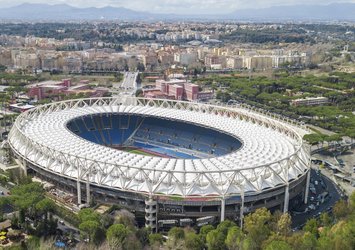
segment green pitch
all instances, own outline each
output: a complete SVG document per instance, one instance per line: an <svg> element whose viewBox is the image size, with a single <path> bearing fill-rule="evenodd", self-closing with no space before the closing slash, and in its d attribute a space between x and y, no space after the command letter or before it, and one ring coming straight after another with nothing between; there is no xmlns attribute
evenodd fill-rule
<svg viewBox="0 0 355 250"><path fill-rule="evenodd" d="M147 152L139 150L140 149L129 149L125 151L127 151L127 152L141 155L150 156L156 156L153 154L151 154Z"/></svg>

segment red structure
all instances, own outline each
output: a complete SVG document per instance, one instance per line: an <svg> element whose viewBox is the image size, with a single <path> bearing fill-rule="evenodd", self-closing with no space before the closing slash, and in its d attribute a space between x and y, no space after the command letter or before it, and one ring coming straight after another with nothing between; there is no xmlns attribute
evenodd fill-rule
<svg viewBox="0 0 355 250"><path fill-rule="evenodd" d="M77 94L82 93L87 96L94 97L100 97L109 91L108 90L100 88L95 89L91 89L90 85L88 80L83 80L76 84L72 83L71 79L64 79L61 81L46 81L30 85L27 93L30 98L38 100L41 100L49 97L55 100L60 100L62 95L66 96L72 94Z"/></svg>
<svg viewBox="0 0 355 250"><path fill-rule="evenodd" d="M200 100L209 99L213 97L213 92L200 92L198 85L188 82L185 80L176 79L172 79L168 81L162 80L156 80L156 88L150 89L144 91L144 97L149 98L160 98L169 99L182 100L195 101Z"/></svg>

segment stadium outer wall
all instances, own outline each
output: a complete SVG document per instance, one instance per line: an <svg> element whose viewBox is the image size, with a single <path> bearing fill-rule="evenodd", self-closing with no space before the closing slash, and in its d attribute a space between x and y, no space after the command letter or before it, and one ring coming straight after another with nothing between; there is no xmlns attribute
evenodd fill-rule
<svg viewBox="0 0 355 250"><path fill-rule="evenodd" d="M164 220L169 221L183 225L184 219L191 219L191 223L203 225L210 222L211 218L219 218L221 221L227 218L240 221L240 225L242 226L244 215L261 207L266 207L270 209L279 209L287 213L290 201L301 201L307 203L310 176L309 165L302 175L291 181L287 181L283 184L257 192L242 193L226 197L221 196L207 197L196 197L182 198L182 197L145 193L100 186L95 183L88 182L85 178L79 179L73 178L68 176L64 173L60 174L43 168L32 157L31 159L21 152L12 142L12 138L18 137L18 127L14 126L9 137L9 144L15 157L21 161L24 167L42 179L54 184L59 188L70 192L77 195L79 205L84 199L87 204L93 199L97 201L112 204L117 204L123 207L126 207L133 211L145 214L145 219L146 225L158 230L158 221ZM278 121L294 127L300 125L290 120ZM247 111L257 113L257 109L252 111ZM24 117L18 117L18 122ZM272 117L271 119L279 119L279 117ZM260 114L262 117L266 114Z"/></svg>

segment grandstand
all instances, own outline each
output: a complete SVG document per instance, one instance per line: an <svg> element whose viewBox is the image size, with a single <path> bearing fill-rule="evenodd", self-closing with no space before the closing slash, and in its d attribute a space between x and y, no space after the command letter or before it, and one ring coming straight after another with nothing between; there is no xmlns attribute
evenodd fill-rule
<svg viewBox="0 0 355 250"><path fill-rule="evenodd" d="M240 106L228 107L172 100L162 100L123 96L114 98L101 98L70 100L41 106L21 114L17 119L9 134L8 142L14 156L23 164L23 168L40 178L76 195L78 205L84 202L89 204L92 197L99 202L117 204L144 215L146 226L158 229L158 221L175 220L176 225L184 224L187 220L192 225L200 225L227 218L238 221L242 227L244 215L260 207L279 209L286 212L293 203L307 202L310 176L310 156L308 151L303 145L302 137L307 131L303 125L296 122Z"/></svg>
<svg viewBox="0 0 355 250"><path fill-rule="evenodd" d="M175 120L175 121L149 116L130 114L117 114L107 113L105 114L93 115L78 117L68 122L67 128L79 136L89 141L102 145L122 150L126 148L131 151L134 149L164 157L192 159L220 156L233 152L240 148L242 144L239 139L213 129L199 126Z"/></svg>

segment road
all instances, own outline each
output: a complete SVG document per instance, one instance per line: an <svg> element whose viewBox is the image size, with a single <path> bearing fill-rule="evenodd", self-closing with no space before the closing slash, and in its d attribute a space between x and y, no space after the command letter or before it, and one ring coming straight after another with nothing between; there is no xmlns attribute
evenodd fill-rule
<svg viewBox="0 0 355 250"><path fill-rule="evenodd" d="M297 229L301 229L308 219L314 218L318 218L322 212L330 212L335 203L340 199L342 195L341 191L337 185L331 180L323 174L317 174L315 170L311 169L311 182L315 186L316 190L316 194L313 194L310 190L309 195L309 200L308 204L301 207L295 211L296 210L291 211L292 215L292 227ZM317 207L317 202L316 200L318 195L326 191L330 194L330 198L324 201L324 203L319 202L319 204ZM303 212L311 204L315 205L316 209L312 210L308 209L308 212ZM324 185L320 185L323 181ZM318 184L315 185L316 180Z"/></svg>
<svg viewBox="0 0 355 250"><path fill-rule="evenodd" d="M122 94L132 96L134 96L138 88L137 83L138 72L125 72L124 74L124 78L121 84L114 84L113 87L113 94Z"/></svg>
<svg viewBox="0 0 355 250"><path fill-rule="evenodd" d="M54 218L58 220L58 227L56 227L64 233L62 234L68 233L72 233L75 240L80 241L80 233L79 229L76 228L72 226L67 222L61 218L56 215L53 215Z"/></svg>

